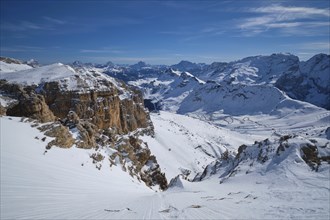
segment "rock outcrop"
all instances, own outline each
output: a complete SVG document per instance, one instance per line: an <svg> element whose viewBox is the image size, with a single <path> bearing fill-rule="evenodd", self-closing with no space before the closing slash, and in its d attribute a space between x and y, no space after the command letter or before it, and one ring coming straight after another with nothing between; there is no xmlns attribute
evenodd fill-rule
<svg viewBox="0 0 330 220"><path fill-rule="evenodd" d="M39 94L36 94L33 87L25 87L15 84L9 84L4 81L0 81L0 90L4 95L17 100L18 101L13 104L3 108L1 112L8 115L13 116L27 117L38 120L41 122L47 122L54 121L55 117L54 115L47 105L43 96Z"/></svg>
<svg viewBox="0 0 330 220"><path fill-rule="evenodd" d="M142 95L139 93L131 91L130 97L120 98L120 91L110 84L108 90L92 90L84 93L73 91L62 91L58 82L49 82L40 87L39 86L40 92L45 98L45 100L49 107L56 117L60 118L64 118L69 111L75 111L79 118L88 120L100 129L112 128L116 128L119 133L127 133L135 130L138 128L147 128L150 124L150 120L148 112L145 109L143 103Z"/></svg>
<svg viewBox="0 0 330 220"><path fill-rule="evenodd" d="M126 138L122 139L118 141L114 148L117 152L113 153L110 157L110 162L115 165L118 163L115 161L119 161L124 171L126 171L133 177L135 177L139 180L141 180L146 183L147 186L151 187L159 184L160 189L165 190L167 187L167 180L164 173L161 173L161 170L155 156L151 154L150 150L146 144L136 136L131 135L128 139Z"/></svg>
<svg viewBox="0 0 330 220"><path fill-rule="evenodd" d="M71 148L75 141L70 132L68 128L69 127L64 126L60 123L59 122L55 122L55 123L48 124L38 127L39 130L43 132L46 136L54 138L55 139L51 141L47 144L46 149L50 149L53 146L55 146L63 148Z"/></svg>
<svg viewBox="0 0 330 220"><path fill-rule="evenodd" d="M212 175L219 175L221 180L220 184L228 179L237 175L245 175L253 172L258 173L275 172L273 171L281 172L288 167L297 165L298 164L304 169L310 169L313 171L318 172L319 168L326 163L330 164L329 150L330 152L330 142L322 143L314 139L307 139L301 136L285 135L273 140L266 139L262 141L255 141L255 143L251 145L242 145L239 147L236 155L232 153L225 152L221 157L221 158L213 162L206 167L204 171L195 176L194 181L200 181L209 177Z"/></svg>
<svg viewBox="0 0 330 220"><path fill-rule="evenodd" d="M2 61L9 64L21 64L23 63L19 60L7 57L0 57L0 61Z"/></svg>

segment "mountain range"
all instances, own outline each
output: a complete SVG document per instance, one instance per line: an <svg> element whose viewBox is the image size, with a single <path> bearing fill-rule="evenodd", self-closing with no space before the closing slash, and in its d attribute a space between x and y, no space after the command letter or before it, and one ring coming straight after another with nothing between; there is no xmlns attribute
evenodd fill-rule
<svg viewBox="0 0 330 220"><path fill-rule="evenodd" d="M298 57L291 54L273 54L268 56L254 56L231 62L216 62L209 64L182 61L174 65L149 65L142 61L132 65L119 65L109 62L102 64L75 62L68 64L57 63L43 66L34 60L24 62L16 59L0 57L1 188L1 218L42 218L61 219L65 218L94 219L159 219L178 218L182 219L257 218L308 218L329 219L330 120L330 55L318 54L306 61L300 61Z"/></svg>

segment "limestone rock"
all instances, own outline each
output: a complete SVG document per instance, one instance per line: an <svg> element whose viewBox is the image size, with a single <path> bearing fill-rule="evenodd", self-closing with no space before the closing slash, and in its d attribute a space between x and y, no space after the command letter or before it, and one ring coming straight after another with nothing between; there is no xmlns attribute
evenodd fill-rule
<svg viewBox="0 0 330 220"><path fill-rule="evenodd" d="M2 115L6 115L6 108L4 107L0 104L0 117Z"/></svg>
<svg viewBox="0 0 330 220"><path fill-rule="evenodd" d="M17 116L24 117L30 117L30 118L39 120L41 122L50 122L55 120L55 117L45 102L44 96L33 94L31 96L25 97L24 96L19 99L19 103L16 105L12 107L7 110L7 115Z"/></svg>
<svg viewBox="0 0 330 220"><path fill-rule="evenodd" d="M150 124L149 114L144 107L141 94L133 93L132 99L127 98L122 100L119 98L120 92L115 88L109 88L109 90L103 91L94 90L84 93L80 93L72 91L65 91L61 90L57 82L50 82L44 84L41 90L41 94L45 97L46 102L49 106L54 115L60 118L64 118L69 111L72 111L76 112L77 116L82 119L89 120L100 129L114 128L118 129L118 133L127 133L135 130L138 128L147 128Z"/></svg>
<svg viewBox="0 0 330 220"><path fill-rule="evenodd" d="M96 139L96 138L98 135L97 131L97 127L91 123L90 123L86 121L82 121L77 124L77 128L79 131L79 139L76 143L77 147L82 148L88 149L93 148L97 146Z"/></svg>
<svg viewBox="0 0 330 220"><path fill-rule="evenodd" d="M50 137L54 137L55 139L48 143L47 148L50 149L53 145L63 148L71 148L75 141L70 133L68 128L64 126L59 123L52 123L54 124L46 125L45 125L39 128L39 130L44 131L45 131L45 135Z"/></svg>

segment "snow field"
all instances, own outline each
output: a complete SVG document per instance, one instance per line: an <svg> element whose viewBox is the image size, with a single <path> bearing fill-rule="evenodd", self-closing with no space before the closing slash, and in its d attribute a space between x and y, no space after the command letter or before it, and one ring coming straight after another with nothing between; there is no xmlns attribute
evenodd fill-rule
<svg viewBox="0 0 330 220"><path fill-rule="evenodd" d="M171 219L230 219L235 218L258 219L281 219L285 218L298 219L306 218L311 219L329 219L329 201L329 166L324 164L318 172L312 171L304 163L295 163L291 157L279 165L274 164L272 169L268 172L263 172L257 166L254 171L247 174L243 171L250 169L248 164L242 166L237 174L220 183L219 175L214 175L200 182L189 182L181 178L183 188L174 187L162 192L155 192L131 177L119 167L113 166L110 169L108 160L103 160L101 170L96 169L89 156L95 150L86 150L74 148L62 149L54 147L45 153L45 147L50 138L47 137L45 143L41 139L45 136L36 129L32 128L30 123L20 122L21 118L9 117L0 117L1 131L1 219L39 218L54 219ZM180 173L182 168L201 170L209 162L214 160L217 154L226 149L232 150L241 143L251 142L248 135L240 134L227 128L219 128L213 125L188 117L165 112L152 115L156 133L155 138L143 137L165 173L168 179ZM214 152L207 142L219 147ZM195 145L202 145L205 151L199 148L195 149ZM200 161L192 164L188 161Z"/></svg>

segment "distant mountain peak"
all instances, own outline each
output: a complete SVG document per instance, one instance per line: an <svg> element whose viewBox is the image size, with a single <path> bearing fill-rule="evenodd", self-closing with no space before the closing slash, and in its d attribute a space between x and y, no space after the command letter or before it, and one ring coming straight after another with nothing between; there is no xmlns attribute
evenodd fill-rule
<svg viewBox="0 0 330 220"><path fill-rule="evenodd" d="M144 61L140 61L137 63L129 66L134 69L139 70L146 67L150 67L150 65L145 63Z"/></svg>
<svg viewBox="0 0 330 220"><path fill-rule="evenodd" d="M199 70L202 68L203 64L197 64L189 61L183 60L181 61L177 64L170 66L171 68L182 71L186 71Z"/></svg>

